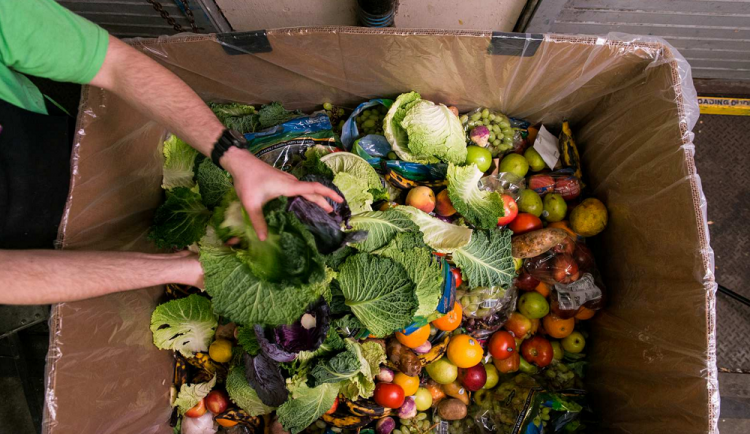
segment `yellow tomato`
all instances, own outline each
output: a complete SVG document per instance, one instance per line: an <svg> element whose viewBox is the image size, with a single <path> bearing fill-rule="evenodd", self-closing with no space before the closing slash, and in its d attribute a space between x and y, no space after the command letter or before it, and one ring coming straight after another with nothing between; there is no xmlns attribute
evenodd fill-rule
<svg viewBox="0 0 750 434"><path fill-rule="evenodd" d="M418 390L420 381L418 376L409 376L400 372L395 375L393 382L395 384L401 386L404 391L404 396L411 396L415 394Z"/></svg>

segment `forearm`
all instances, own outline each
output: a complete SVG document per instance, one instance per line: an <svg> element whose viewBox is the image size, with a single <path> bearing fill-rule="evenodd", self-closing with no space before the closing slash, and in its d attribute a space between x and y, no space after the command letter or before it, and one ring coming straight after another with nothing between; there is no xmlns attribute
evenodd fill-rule
<svg viewBox="0 0 750 434"><path fill-rule="evenodd" d="M91 83L115 93L141 112L165 127L170 131L205 155L209 156L213 146L223 130L223 126L210 109L194 91L175 75L152 59L116 38L110 36L108 51L101 69Z"/></svg>
<svg viewBox="0 0 750 434"><path fill-rule="evenodd" d="M147 254L132 252L59 251L47 250L0 250L0 304L46 304L84 299L129 290L169 283L180 283L192 285L200 285L202 281L202 269L196 256L183 254Z"/></svg>

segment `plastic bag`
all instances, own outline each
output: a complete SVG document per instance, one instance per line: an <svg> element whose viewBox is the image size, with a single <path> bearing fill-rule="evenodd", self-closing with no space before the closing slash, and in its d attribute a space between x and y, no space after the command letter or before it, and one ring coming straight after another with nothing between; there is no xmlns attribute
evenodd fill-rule
<svg viewBox="0 0 750 434"><path fill-rule="evenodd" d="M480 341L484 341L503 326L509 318L511 314L516 308L516 303L518 292L515 287L511 287L499 298L489 299L480 303L479 308L474 314L474 316L467 315L465 309L463 313L469 317L464 320L463 326L470 335ZM484 309L490 312L484 316L478 316L477 313L479 313ZM485 307L493 304L492 308ZM477 288L485 290L490 288Z"/></svg>
<svg viewBox="0 0 750 434"><path fill-rule="evenodd" d="M534 378L524 374L519 374L490 391L482 391L483 396L473 398L476 404L469 410L472 417L465 420L468 428L475 427L475 432L509 434L548 434L566 432L576 432L584 427L576 421L584 409L585 392L578 390L562 392L551 392L544 390ZM453 428L458 431L460 423Z"/></svg>
<svg viewBox="0 0 750 434"><path fill-rule="evenodd" d="M492 191L502 194L510 194L517 202L520 198L521 192L525 187L525 179L508 172L500 172L499 174L486 176L480 179L479 183L479 187L481 190Z"/></svg>
<svg viewBox="0 0 750 434"><path fill-rule="evenodd" d="M545 172L532 175L528 178L528 188L532 189L541 196L554 192L562 195L564 200L569 201L577 199L581 194L583 186L581 181L575 174L575 169L571 168L566 168L550 172Z"/></svg>
<svg viewBox="0 0 750 434"><path fill-rule="evenodd" d="M372 100L359 104L348 118L344 124L341 135L341 140L345 149L351 151L355 140L360 137L360 131L367 135L371 134L382 135L382 130L383 120L388 110L393 103L391 99L372 99Z"/></svg>
<svg viewBox="0 0 750 434"><path fill-rule="evenodd" d="M296 165L304 159L304 155L308 148L317 145L325 146L330 152L338 148L337 138L332 129L329 117L324 113L317 113L309 116L303 116L295 118L278 125L257 133L248 133L244 135L248 143L248 149L260 159L273 166L285 171L289 171Z"/></svg>
<svg viewBox="0 0 750 434"><path fill-rule="evenodd" d="M459 116L467 136L467 140L478 146L485 147L491 152L493 157L497 157L511 151L524 150L526 145L526 139L528 135L529 122L521 119L511 118L501 112L481 107Z"/></svg>

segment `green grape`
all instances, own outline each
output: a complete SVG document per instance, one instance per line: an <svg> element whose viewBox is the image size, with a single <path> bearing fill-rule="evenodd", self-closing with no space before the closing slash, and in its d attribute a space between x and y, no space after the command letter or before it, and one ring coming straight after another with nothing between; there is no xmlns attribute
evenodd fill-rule
<svg viewBox="0 0 750 434"><path fill-rule="evenodd" d="M502 142L501 140L496 138L492 143L494 146L499 147Z"/></svg>
<svg viewBox="0 0 750 434"><path fill-rule="evenodd" d="M345 112L346 111L342 108L339 108L337 111L338 116L344 116Z"/></svg>
<svg viewBox="0 0 750 434"><path fill-rule="evenodd" d="M503 138L503 143L507 145L512 145L513 143L513 138L511 137L507 137L507 136Z"/></svg>
<svg viewBox="0 0 750 434"><path fill-rule="evenodd" d="M494 121L496 119L496 115L491 113L490 112L489 117L490 121Z"/></svg>
<svg viewBox="0 0 750 434"><path fill-rule="evenodd" d="M496 133L495 138L496 136L496 139L502 140L504 138L504 134L502 133Z"/></svg>
<svg viewBox="0 0 750 434"><path fill-rule="evenodd" d="M475 121L480 119L482 115L481 116L481 112L476 112L471 115L471 120Z"/></svg>
<svg viewBox="0 0 750 434"><path fill-rule="evenodd" d="M486 108L481 111L481 117L487 119L489 115L489 110Z"/></svg>
<svg viewBox="0 0 750 434"><path fill-rule="evenodd" d="M507 121L504 120L499 123L499 124L501 128L505 129L510 127L510 123Z"/></svg>
<svg viewBox="0 0 750 434"><path fill-rule="evenodd" d="M323 104L323 108L327 111L331 111L333 109L333 105L329 102L327 102Z"/></svg>
<svg viewBox="0 0 750 434"><path fill-rule="evenodd" d="M462 124L466 124L468 121L468 116L466 115L461 115L460 118L460 120Z"/></svg>
<svg viewBox="0 0 750 434"><path fill-rule="evenodd" d="M368 111L367 109L361 112L361 116L364 118L369 117L371 113L369 109Z"/></svg>
<svg viewBox="0 0 750 434"><path fill-rule="evenodd" d="M402 434L402 431L399 429L394 429L396 430L392 431L392 434Z"/></svg>
<svg viewBox="0 0 750 434"><path fill-rule="evenodd" d="M364 127L367 128L371 128L375 127L375 120L373 119L367 119L363 124Z"/></svg>
<svg viewBox="0 0 750 434"><path fill-rule="evenodd" d="M533 421L535 425L540 425L541 423L542 422L540 417L535 417Z"/></svg>

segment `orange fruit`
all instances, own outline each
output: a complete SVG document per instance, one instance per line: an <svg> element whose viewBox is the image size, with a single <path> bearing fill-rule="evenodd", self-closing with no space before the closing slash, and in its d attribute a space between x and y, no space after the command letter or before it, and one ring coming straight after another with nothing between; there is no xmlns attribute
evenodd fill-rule
<svg viewBox="0 0 750 434"><path fill-rule="evenodd" d="M484 354L481 346L478 341L470 336L464 334L453 336L449 342L447 350L447 356L450 362L460 368L469 368L474 366L481 362Z"/></svg>
<svg viewBox="0 0 750 434"><path fill-rule="evenodd" d="M447 313L442 317L431 322L431 324L440 330L445 331L452 331L458 328L462 321L462 307L459 302L455 302L453 309Z"/></svg>
<svg viewBox="0 0 750 434"><path fill-rule="evenodd" d="M596 311L585 307L583 305L575 316L576 319L583 320L587 320L591 318L595 315Z"/></svg>
<svg viewBox="0 0 750 434"><path fill-rule="evenodd" d="M575 326L575 318L564 319L557 316L552 312L543 318L543 325L546 332L550 337L561 339L566 337L572 333Z"/></svg>
<svg viewBox="0 0 750 434"><path fill-rule="evenodd" d="M550 228L557 228L565 230L574 240L578 238L578 236L571 228L568 221L566 220L562 220L564 221L553 222L548 224L547 227Z"/></svg>
<svg viewBox="0 0 750 434"><path fill-rule="evenodd" d="M543 282L540 282L534 289L534 291L538 292L540 294L545 298L549 296L550 291L550 287L547 283Z"/></svg>
<svg viewBox="0 0 750 434"><path fill-rule="evenodd" d="M397 385L401 386L404 391L404 396L410 396L414 395L417 391L419 387L420 381L418 376L409 376L399 371L394 377L393 383Z"/></svg>
<svg viewBox="0 0 750 434"><path fill-rule="evenodd" d="M396 332L395 334L398 341L402 344L410 348L416 348L425 343L428 339L430 335L430 325L425 325L407 335L401 332Z"/></svg>

